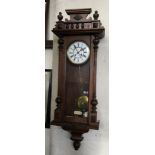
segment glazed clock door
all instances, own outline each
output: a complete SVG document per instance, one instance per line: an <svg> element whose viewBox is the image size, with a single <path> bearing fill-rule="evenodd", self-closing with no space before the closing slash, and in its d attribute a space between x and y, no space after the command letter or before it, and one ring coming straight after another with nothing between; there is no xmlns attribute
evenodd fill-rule
<svg viewBox="0 0 155 155"><path fill-rule="evenodd" d="M88 109L89 92L90 64L90 53L91 55L90 46L90 36L78 36L70 37L68 36L64 39L67 40L67 41L65 49L66 49L66 81L65 86L66 84L65 93L65 121L68 122L78 122L87 123Z"/></svg>

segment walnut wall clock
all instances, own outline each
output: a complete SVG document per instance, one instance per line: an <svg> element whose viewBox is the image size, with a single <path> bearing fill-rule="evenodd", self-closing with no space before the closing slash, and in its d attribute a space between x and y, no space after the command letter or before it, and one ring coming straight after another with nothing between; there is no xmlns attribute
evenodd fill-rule
<svg viewBox="0 0 155 155"><path fill-rule="evenodd" d="M97 56L97 52L99 41L104 35L105 30L101 23L98 19L99 15L97 11L93 14L94 19L86 17L92 12L90 8L86 9L74 9L66 10L66 12L70 17L70 19L66 19L63 22L63 17L61 12L59 13L58 18L59 21L57 21L54 29L52 30L54 34L58 36L59 60L58 85L58 95L56 99L57 107L54 114L54 119L50 124L60 126L65 130L69 131L71 134L71 140L73 140L73 145L76 151L80 148L80 143L83 139L83 134L89 131L89 129L99 129L99 121L97 121L97 112L96 107L98 103L96 97L96 78Z"/></svg>

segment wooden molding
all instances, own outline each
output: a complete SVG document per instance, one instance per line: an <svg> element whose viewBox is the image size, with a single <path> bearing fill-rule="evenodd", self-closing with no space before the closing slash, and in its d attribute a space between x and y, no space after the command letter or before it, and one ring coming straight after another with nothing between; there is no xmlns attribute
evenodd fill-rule
<svg viewBox="0 0 155 155"><path fill-rule="evenodd" d="M86 8L84 9L69 9L65 10L68 15L75 14L89 14L93 11L92 10L91 8Z"/></svg>

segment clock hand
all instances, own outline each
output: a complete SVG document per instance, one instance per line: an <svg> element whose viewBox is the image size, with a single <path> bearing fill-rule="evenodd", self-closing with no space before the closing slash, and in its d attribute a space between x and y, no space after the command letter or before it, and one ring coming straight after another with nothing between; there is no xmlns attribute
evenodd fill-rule
<svg viewBox="0 0 155 155"><path fill-rule="evenodd" d="M78 52L76 46L74 44L74 47L77 53L76 54L76 55L80 53Z"/></svg>
<svg viewBox="0 0 155 155"><path fill-rule="evenodd" d="M85 48L81 48L79 52L82 51L83 51L84 54L85 53L86 53L88 52L84 52L85 51L82 49L86 49ZM80 57L81 58L83 59L83 55L85 57L87 57L83 54L81 52Z"/></svg>
<svg viewBox="0 0 155 155"><path fill-rule="evenodd" d="M86 48L81 48L79 52L82 51L85 53L87 53L87 52L83 50Z"/></svg>

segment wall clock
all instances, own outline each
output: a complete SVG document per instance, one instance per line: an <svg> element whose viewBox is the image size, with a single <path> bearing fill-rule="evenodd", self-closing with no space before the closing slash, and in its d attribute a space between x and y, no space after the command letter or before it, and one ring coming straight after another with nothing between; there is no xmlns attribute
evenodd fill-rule
<svg viewBox="0 0 155 155"><path fill-rule="evenodd" d="M59 13L57 22L54 29L52 30L54 34L58 36L59 60L58 85L58 95L56 99L57 107L54 113L54 119L50 124L60 126L65 130L69 131L71 134L71 140L73 140L73 145L76 151L80 148L80 143L83 139L83 134L89 131L89 129L99 129L99 122L97 119L97 107L98 102L96 98L96 78L97 56L97 52L99 41L104 35L105 30L101 23L98 19L99 15L97 11L93 14L94 19L86 17L92 12L90 8L86 9L74 9L66 10L66 12L70 17L70 19L66 19L63 22L63 17L61 12Z"/></svg>

